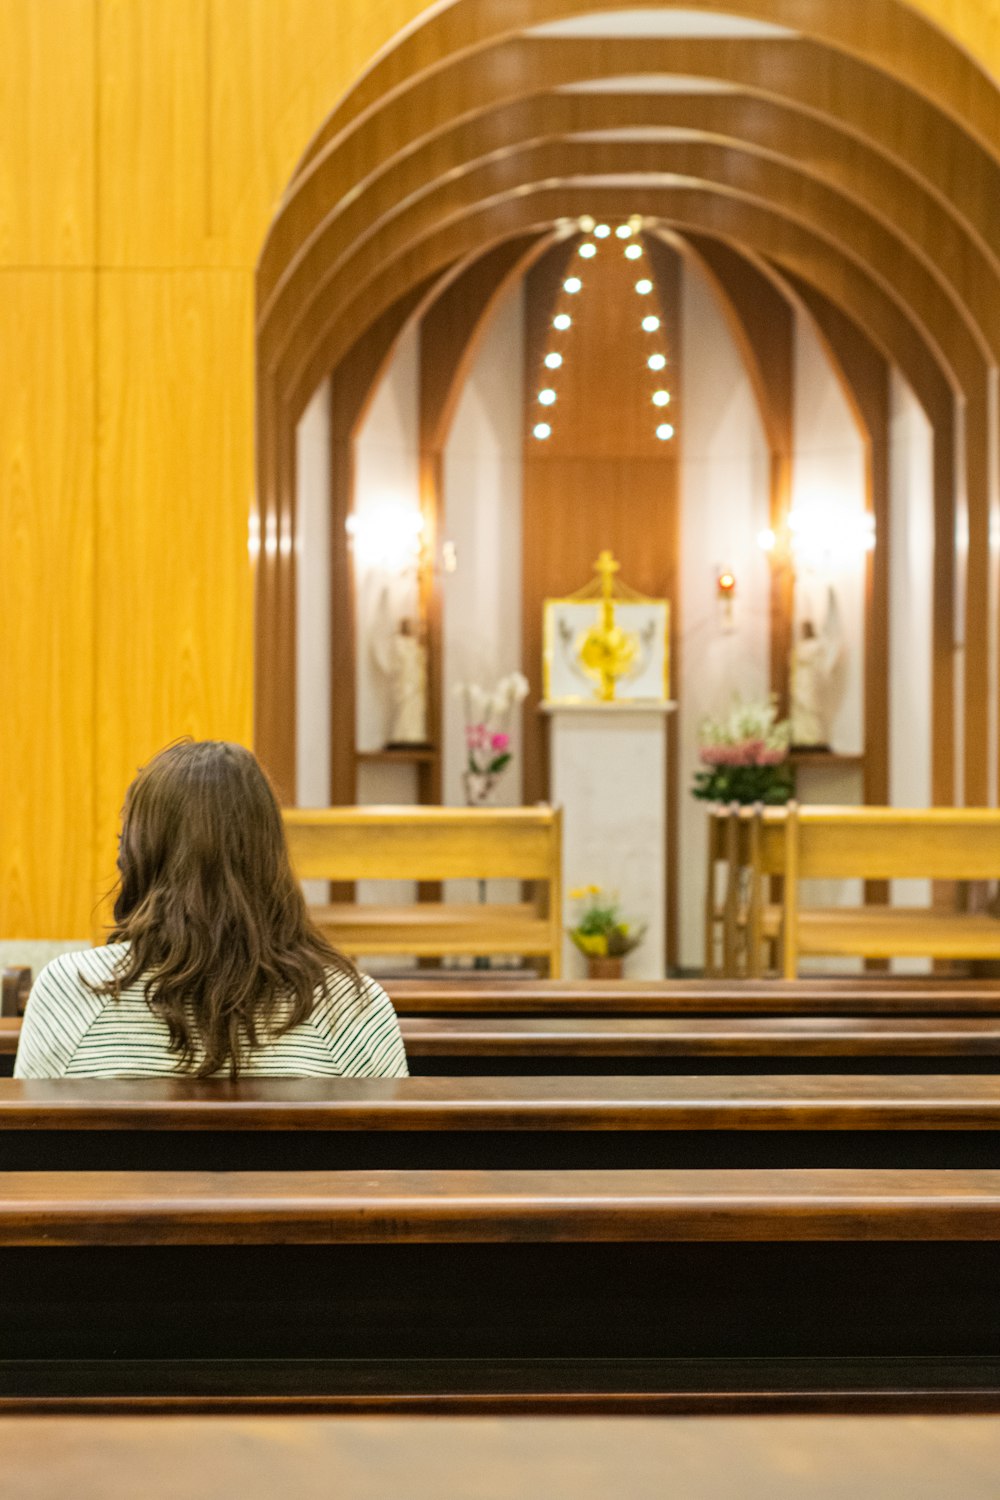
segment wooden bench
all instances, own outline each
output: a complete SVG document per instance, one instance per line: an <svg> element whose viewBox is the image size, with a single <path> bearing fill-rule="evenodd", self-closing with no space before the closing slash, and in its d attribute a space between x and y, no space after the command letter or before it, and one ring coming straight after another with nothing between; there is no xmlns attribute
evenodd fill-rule
<svg viewBox="0 0 1000 1500"><path fill-rule="evenodd" d="M482 1016L429 1017L404 1015L400 1022L411 1073L416 1076L469 1075L744 1073L815 1072L1000 1072L1000 1017L891 1017L783 1016L772 1017ZM0 1076L11 1076L21 1022L0 1022Z"/></svg>
<svg viewBox="0 0 1000 1500"><path fill-rule="evenodd" d="M1000 1017L927 1018L755 1017L746 1018L696 1017L402 1017L401 1026L412 1075L669 1074L681 1073L1000 1072Z"/></svg>
<svg viewBox="0 0 1000 1500"><path fill-rule="evenodd" d="M757 809L753 816L750 850L751 890L749 921L754 972L760 972L762 944L778 930L779 934L783 977L795 979L802 956L845 956L881 959L906 956L970 959L1000 958L1000 919L990 914L935 908L904 908L877 904L855 907L809 908L800 905L799 881L806 879L861 879L879 881L912 878L947 881L995 881L1000 874L1000 810L972 808L899 809L880 807L801 807L793 803L783 809ZM782 876L783 899L780 911L766 903L765 880Z"/></svg>
<svg viewBox="0 0 1000 1500"><path fill-rule="evenodd" d="M401 1080L255 1080L236 1085L165 1080L0 1080L0 1170L247 1170L548 1169L777 1167L1000 1168L1000 1092L994 1077L971 1075L794 1075L659 1076L419 1077Z"/></svg>
<svg viewBox="0 0 1000 1500"><path fill-rule="evenodd" d="M158 1410L262 1398L334 1409L556 1409L579 1402L601 1411L818 1407L1000 1409L1000 1172L726 1172L267 1173L6 1174L0 1183L0 1392L8 1410L19 1403L141 1401Z"/></svg>
<svg viewBox="0 0 1000 1500"><path fill-rule="evenodd" d="M561 813L552 808L466 809L436 807L339 807L323 809L286 809L283 815L293 864L300 878L338 882L401 880L435 883L451 879L512 880L532 884L536 893L533 901L502 904L422 901L400 907L340 902L313 907L313 917L336 946L352 956L411 955L419 957L515 955L542 960L553 977L560 975L562 932Z"/></svg>
<svg viewBox="0 0 1000 1500"><path fill-rule="evenodd" d="M618 1493L632 1500L661 1500L665 1473L678 1493L734 1500L790 1500L799 1474L822 1475L828 1496L883 1500L887 1473L897 1494L947 1496L961 1474L963 1500L995 1500L995 1476L1000 1464L1000 1435L993 1425L965 1415L795 1415L717 1416L712 1423L677 1415L670 1423L653 1414L610 1424L604 1416L564 1415L539 1423L534 1417L505 1414L478 1421L464 1415L306 1415L284 1411L280 1422L242 1411L176 1417L169 1423L132 1413L127 1422L114 1415L53 1416L43 1425L24 1415L7 1416L1 1431L5 1474L13 1494L49 1500L100 1494L103 1500L159 1500L239 1494L242 1500L270 1500L282 1493L300 1500L326 1500L333 1483L339 1496L403 1496L416 1500L468 1494L469 1474L485 1476L479 1496L543 1496L548 1500L601 1500Z"/></svg>
<svg viewBox="0 0 1000 1500"><path fill-rule="evenodd" d="M486 975L442 980L436 978L388 980L385 985L400 1016L605 1016L844 1015L1000 1015L1000 984L995 982L929 978L829 977L783 981L768 980L588 981L583 982L506 979Z"/></svg>
<svg viewBox="0 0 1000 1500"><path fill-rule="evenodd" d="M32 982L32 971L29 966L19 965L3 967L0 983L0 1018L14 1017L23 1014Z"/></svg>
<svg viewBox="0 0 1000 1500"><path fill-rule="evenodd" d="M229 1406L207 1400L197 1415L176 1415L168 1423L143 1414L145 1403L125 1404L129 1420L113 1414L52 1415L42 1424L29 1415L8 1415L0 1426L5 1479L12 1495L44 1500L101 1496L101 1500L172 1500L237 1495L243 1500L273 1500L278 1493L302 1500L372 1496L427 1500L469 1494L469 1475L485 1476L479 1496L544 1496L546 1500L606 1500L609 1495L627 1495L630 1500L662 1500L664 1474L679 1494L730 1500L788 1500L801 1494L798 1475L822 1475L827 1496L884 1500L888 1473L896 1495L948 1496L961 1474L962 1500L995 1500L1000 1444L997 1425L961 1415L754 1415L716 1416L712 1423L681 1415L666 1423L658 1414L617 1422L576 1412L540 1421L499 1411L484 1421L461 1414L310 1415L291 1403L262 1407L282 1419L262 1417L237 1399Z"/></svg>

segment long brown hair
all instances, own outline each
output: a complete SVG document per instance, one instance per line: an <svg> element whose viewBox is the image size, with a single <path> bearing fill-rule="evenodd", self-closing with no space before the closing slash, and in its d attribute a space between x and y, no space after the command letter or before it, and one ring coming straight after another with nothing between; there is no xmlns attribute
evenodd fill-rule
<svg viewBox="0 0 1000 1500"><path fill-rule="evenodd" d="M109 942L127 943L128 951L112 978L96 991L115 995L142 978L147 1004L169 1027L169 1050L177 1055L179 1067L203 1078L227 1067L234 1079L248 1049L303 1022L337 970L361 981L352 964L328 944L309 918L303 894L291 868L280 810L273 790L255 757L240 745L217 741L175 742L141 769L126 793L118 859L119 881Z"/></svg>

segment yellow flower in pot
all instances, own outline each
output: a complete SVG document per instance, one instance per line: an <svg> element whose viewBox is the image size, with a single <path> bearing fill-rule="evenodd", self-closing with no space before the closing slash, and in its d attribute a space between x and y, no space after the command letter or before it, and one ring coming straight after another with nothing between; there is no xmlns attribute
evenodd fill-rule
<svg viewBox="0 0 1000 1500"><path fill-rule="evenodd" d="M590 885L570 890L570 898L578 907L569 932L570 938L587 959L589 979L613 979L622 977L625 956L639 945L645 933L645 924L637 925L624 919L616 896L606 895L599 886Z"/></svg>

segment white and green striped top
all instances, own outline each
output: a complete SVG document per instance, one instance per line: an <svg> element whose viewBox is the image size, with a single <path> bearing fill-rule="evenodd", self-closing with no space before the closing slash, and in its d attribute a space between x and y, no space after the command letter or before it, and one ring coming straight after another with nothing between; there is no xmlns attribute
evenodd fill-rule
<svg viewBox="0 0 1000 1500"><path fill-rule="evenodd" d="M177 1056L168 1051L169 1028L146 1003L141 979L117 998L94 995L83 980L103 984L123 957L126 945L117 944L60 955L42 970L30 993L15 1063L15 1078L164 1076L177 1073ZM331 974L328 995L319 998L308 1020L259 1046L241 1064L241 1072L253 1076L315 1076L382 1077L407 1076L408 1070L398 1022L390 1000L378 984L365 977L360 995L348 975Z"/></svg>

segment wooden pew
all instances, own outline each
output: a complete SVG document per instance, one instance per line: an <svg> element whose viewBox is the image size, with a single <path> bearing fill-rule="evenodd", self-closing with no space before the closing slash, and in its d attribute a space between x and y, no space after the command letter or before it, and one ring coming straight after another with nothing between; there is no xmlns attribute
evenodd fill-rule
<svg viewBox="0 0 1000 1500"><path fill-rule="evenodd" d="M3 968L0 980L0 1018L13 1017L23 1014L32 982L32 971L30 967L22 965L11 965Z"/></svg>
<svg viewBox="0 0 1000 1500"><path fill-rule="evenodd" d="M427 901L394 907L340 902L312 908L313 918L338 948L351 955L414 955L420 957L514 955L542 959L553 977L561 973L562 916L561 811L546 807L490 809L431 807L339 807L322 809L286 809L283 814L292 862L300 878L344 883L359 880L411 880L434 883L451 879L512 880L531 884L536 892L533 902L460 904Z"/></svg>
<svg viewBox="0 0 1000 1500"><path fill-rule="evenodd" d="M400 1023L411 1072L414 1076L578 1074L773 1073L1000 1072L1000 1018L986 1017L688 1017L425 1017L403 1016ZM19 1022L0 1022L0 1076L11 1076L20 1026Z"/></svg>
<svg viewBox="0 0 1000 1500"><path fill-rule="evenodd" d="M802 956L847 956L881 959L908 956L972 959L1000 959L1000 919L990 913L874 905L854 907L811 908L800 905L799 881L809 879L845 879L886 880L912 878L948 881L995 881L1000 875L1000 810L984 808L897 809L884 807L801 807L793 803L782 809L757 809L753 815L750 861L751 879L750 925L753 972L761 972L760 949L772 930L777 909L767 906L764 887L769 877L782 876L783 900L780 910L780 949L783 978L795 979Z"/></svg>
<svg viewBox="0 0 1000 1500"><path fill-rule="evenodd" d="M577 1414L536 1418L506 1414L477 1419L468 1415L309 1415L276 1403L249 1413L236 1402L235 1410L174 1417L140 1416L144 1403L137 1401L126 1422L116 1415L52 1415L42 1424L29 1415L8 1415L0 1424L5 1478L12 1495L41 1500L135 1500L198 1500L239 1494L241 1500L273 1500L276 1494L311 1500L405 1496L407 1500L441 1500L442 1496L469 1496L470 1475L480 1476L476 1497L544 1496L546 1500L604 1500L615 1494L634 1500L662 1500L664 1474L676 1494L720 1500L801 1500L803 1475L821 1475L826 1497L884 1500L888 1475L895 1494L917 1497L949 1495L961 1474L961 1500L995 1500L1000 1444L997 1425L966 1415L729 1415L706 1422L693 1416L634 1416L625 1423Z"/></svg>
<svg viewBox="0 0 1000 1500"><path fill-rule="evenodd" d="M797 981L707 979L651 981L549 981L471 975L443 980L438 978L387 980L386 987L400 1016L645 1016L912 1015L1000 1015L1000 986L997 982L926 978L838 977L804 978Z"/></svg>
<svg viewBox="0 0 1000 1500"><path fill-rule="evenodd" d="M1000 1017L929 1018L745 1017L730 1018L620 1017L405 1017L400 1021L412 1075L661 1074L689 1073L1000 1072Z"/></svg>
<svg viewBox="0 0 1000 1500"><path fill-rule="evenodd" d="M400 1080L249 1080L236 1084L166 1080L0 1080L0 1170L246 1170L549 1169L779 1167L1000 1168L1000 1089L989 1075L779 1075L411 1078Z"/></svg>
<svg viewBox="0 0 1000 1500"><path fill-rule="evenodd" d="M168 1409L220 1397L229 1405L256 1397L359 1409L466 1407L548 1409L581 1401L597 1409L713 1409L818 1407L1000 1409L1000 1172L641 1172L238 1173L9 1174L0 1179L0 1391L6 1403L138 1399Z"/></svg>

